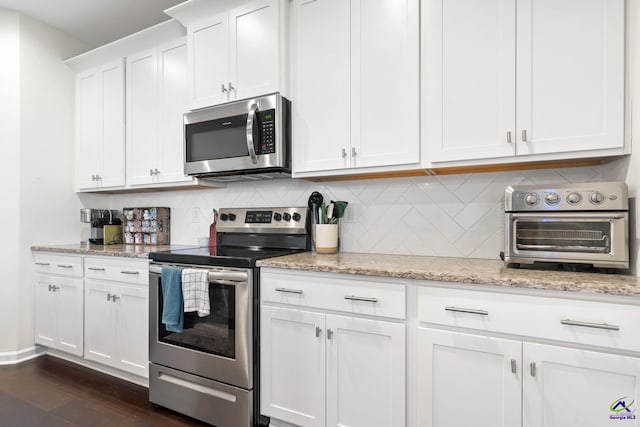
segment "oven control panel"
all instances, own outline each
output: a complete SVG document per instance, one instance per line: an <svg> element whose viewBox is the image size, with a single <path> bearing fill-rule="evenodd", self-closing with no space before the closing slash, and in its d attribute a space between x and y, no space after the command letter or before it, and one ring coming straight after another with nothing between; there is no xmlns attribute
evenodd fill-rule
<svg viewBox="0 0 640 427"><path fill-rule="evenodd" d="M576 183L545 187L529 185L507 187L505 191L505 212L552 211L628 211L628 192L627 185L622 182L595 182L582 184Z"/></svg>
<svg viewBox="0 0 640 427"><path fill-rule="evenodd" d="M219 210L219 220L217 224L217 230L221 232L271 233L280 234L305 234L308 229L309 221L308 207L281 207L279 208L223 208Z"/></svg>

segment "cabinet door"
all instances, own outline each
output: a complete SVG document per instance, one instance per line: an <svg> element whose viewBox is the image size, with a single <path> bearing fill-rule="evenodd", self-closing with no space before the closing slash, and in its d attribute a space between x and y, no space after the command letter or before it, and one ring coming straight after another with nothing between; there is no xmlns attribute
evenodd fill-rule
<svg viewBox="0 0 640 427"><path fill-rule="evenodd" d="M101 97L102 103L100 129L102 137L102 147L100 153L102 160L102 169L100 173L99 186L104 187L112 187L123 186L125 181L125 81L124 60L119 60L113 63L108 64L101 69Z"/></svg>
<svg viewBox="0 0 640 427"><path fill-rule="evenodd" d="M156 51L152 50L127 57L127 184L145 184L154 182L155 177L154 170L159 168L158 155L159 130L158 117L158 72Z"/></svg>
<svg viewBox="0 0 640 427"><path fill-rule="evenodd" d="M160 182L168 182L191 181L192 177L185 177L184 171L183 140L183 115L188 109L187 60L187 48L185 39L162 46L158 51L159 95L159 123L160 129L159 136L161 149L159 163L159 173L158 177Z"/></svg>
<svg viewBox="0 0 640 427"><path fill-rule="evenodd" d="M565 426L598 427L612 425L639 426L636 410L640 396L640 359L635 358L589 351L528 343L524 342L523 350L525 370L523 380L523 427L546 427ZM535 370L530 368L535 363Z"/></svg>
<svg viewBox="0 0 640 427"><path fill-rule="evenodd" d="M148 287L137 287L116 285L113 291L115 298L114 306L117 313L116 328L115 332L117 344L117 367L124 370L148 378L148 365L149 361L148 354Z"/></svg>
<svg viewBox="0 0 640 427"><path fill-rule="evenodd" d="M189 108L196 109L228 101L228 94L229 72L228 68L229 58L229 42L228 13L226 12L211 17L187 28L188 46L189 82Z"/></svg>
<svg viewBox="0 0 640 427"><path fill-rule="evenodd" d="M450 161L510 156L515 154L515 47L515 0L427 0L423 12L424 31L423 36L423 127L429 161Z"/></svg>
<svg viewBox="0 0 640 427"><path fill-rule="evenodd" d="M381 427L405 426L405 325L388 322L331 315L326 315L327 337L327 426Z"/></svg>
<svg viewBox="0 0 640 427"><path fill-rule="evenodd" d="M78 189L88 189L97 187L95 176L102 172L102 158L101 154L102 146L102 121L101 117L102 111L101 76L98 69L76 76L76 113L76 185Z"/></svg>
<svg viewBox="0 0 640 427"><path fill-rule="evenodd" d="M230 82L235 89L231 89L230 96L234 99L242 99L278 91L280 57L279 18L278 0L261 0L233 9L229 12L230 48Z"/></svg>
<svg viewBox="0 0 640 427"><path fill-rule="evenodd" d="M57 295L53 290L55 276L37 275L35 285L35 343L49 347L57 348L58 328L58 314Z"/></svg>
<svg viewBox="0 0 640 427"><path fill-rule="evenodd" d="M517 29L518 49L518 97L517 110L518 142L517 151L519 155L615 148L624 147L625 0L519 0Z"/></svg>
<svg viewBox="0 0 640 427"><path fill-rule="evenodd" d="M58 313L57 317L58 327L58 349L75 355L82 356L84 351L83 338L84 324L83 320L84 308L84 287L82 279L59 278L58 288L56 291L58 299Z"/></svg>
<svg viewBox="0 0 640 427"><path fill-rule="evenodd" d="M367 0L351 2L351 132L352 150L349 154L351 158L351 167L387 166L420 162L419 107L419 0Z"/></svg>
<svg viewBox="0 0 640 427"><path fill-rule="evenodd" d="M325 318L323 314L266 306L262 306L261 325L261 413L293 424L305 426L325 426Z"/></svg>
<svg viewBox="0 0 640 427"><path fill-rule="evenodd" d="M112 366L117 366L116 353L117 332L115 321L115 307L110 297L115 293L112 285L94 281L87 280L85 283L85 358Z"/></svg>
<svg viewBox="0 0 640 427"><path fill-rule="evenodd" d="M296 0L294 4L294 60L292 113L293 117L293 139L296 143L294 152L293 167L296 172L315 171L341 169L349 165L351 145L351 108L350 77L351 73L350 26L350 5L348 1L340 0Z"/></svg>
<svg viewBox="0 0 640 427"><path fill-rule="evenodd" d="M418 425L426 427L466 427L470 425L477 427L517 427L521 422L522 342L425 328L420 327L418 331L418 383Z"/></svg>

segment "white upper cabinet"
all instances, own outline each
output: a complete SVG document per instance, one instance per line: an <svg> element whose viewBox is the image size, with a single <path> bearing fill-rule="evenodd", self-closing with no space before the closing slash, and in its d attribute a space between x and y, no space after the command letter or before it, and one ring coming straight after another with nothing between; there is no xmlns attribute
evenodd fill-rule
<svg viewBox="0 0 640 427"><path fill-rule="evenodd" d="M286 71L280 65L285 55L283 44L285 26L281 14L285 5L279 0L258 0L224 12L186 21L188 42L189 70L189 108L196 109L231 101L283 90L280 84L281 72Z"/></svg>
<svg viewBox="0 0 640 427"><path fill-rule="evenodd" d="M187 110L187 86L186 82L187 64L187 51L186 42L183 38L176 41L165 44L157 48L134 55L130 55L127 60L127 185L134 185L193 181L193 177L184 177L183 166L182 141L183 115Z"/></svg>
<svg viewBox="0 0 640 427"><path fill-rule="evenodd" d="M528 156L536 160L566 159L568 155L552 156L556 153L573 152L578 157L614 154L624 154L624 74L625 32L624 0L527 0L519 1L511 0L427 0L423 9L422 127L427 153L422 162L451 162L492 158L510 161L516 156Z"/></svg>
<svg viewBox="0 0 640 427"><path fill-rule="evenodd" d="M124 63L121 59L78 74L76 78L76 189L81 190L122 186L125 180L125 136Z"/></svg>
<svg viewBox="0 0 640 427"><path fill-rule="evenodd" d="M294 5L292 100L294 147L294 171L298 173L415 164L419 163L419 93L418 0L393 1L375 0L364 1L314 0L295 0Z"/></svg>

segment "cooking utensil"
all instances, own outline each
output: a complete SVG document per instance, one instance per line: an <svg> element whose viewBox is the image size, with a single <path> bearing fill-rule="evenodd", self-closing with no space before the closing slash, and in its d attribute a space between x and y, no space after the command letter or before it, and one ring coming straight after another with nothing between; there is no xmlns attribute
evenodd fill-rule
<svg viewBox="0 0 640 427"><path fill-rule="evenodd" d="M313 215L313 223L315 224L319 223L320 219L319 210L324 200L322 194L314 190L311 194L308 201L308 206L311 211Z"/></svg>

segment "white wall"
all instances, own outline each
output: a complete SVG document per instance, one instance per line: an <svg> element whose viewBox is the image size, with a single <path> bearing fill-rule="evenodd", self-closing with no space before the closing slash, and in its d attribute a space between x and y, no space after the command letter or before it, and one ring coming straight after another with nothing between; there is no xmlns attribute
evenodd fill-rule
<svg viewBox="0 0 640 427"><path fill-rule="evenodd" d="M19 69L18 32L18 14L0 10L0 56L2 63L0 70L0 137L0 197L2 204L0 211L0 222L3 226L2 241L0 248L0 267L2 271L2 280L0 280L0 325L15 325L16 321L19 284L19 253L16 249L19 245L19 222L20 216L18 211L20 188L18 177L20 173L19 155L20 127ZM18 331L14 328L5 328L0 335L0 351L16 348Z"/></svg>
<svg viewBox="0 0 640 427"><path fill-rule="evenodd" d="M73 74L62 61L86 49L84 45L27 17L0 9L0 55L3 64L0 68L0 165L0 198L3 204L0 210L0 224L4 224L0 257L2 264L2 280L0 284L0 324L7 325L0 336L0 353L6 356L33 345L33 270L30 246L38 242L66 242L79 231L78 213L81 203L73 192Z"/></svg>
<svg viewBox="0 0 640 427"><path fill-rule="evenodd" d="M320 183L292 179L229 184L225 189L121 195L111 196L110 209L121 209L125 207L163 206L171 208L171 242L181 244L196 244L198 236L207 236L213 208L239 207L306 206L310 192L318 190L329 200L343 200L349 202L346 218L341 227L341 250L353 252L429 255L482 258L497 258L503 249L503 194L507 185L598 181L602 180L602 167L584 167L567 169L459 175ZM194 210L199 218L194 221Z"/></svg>

